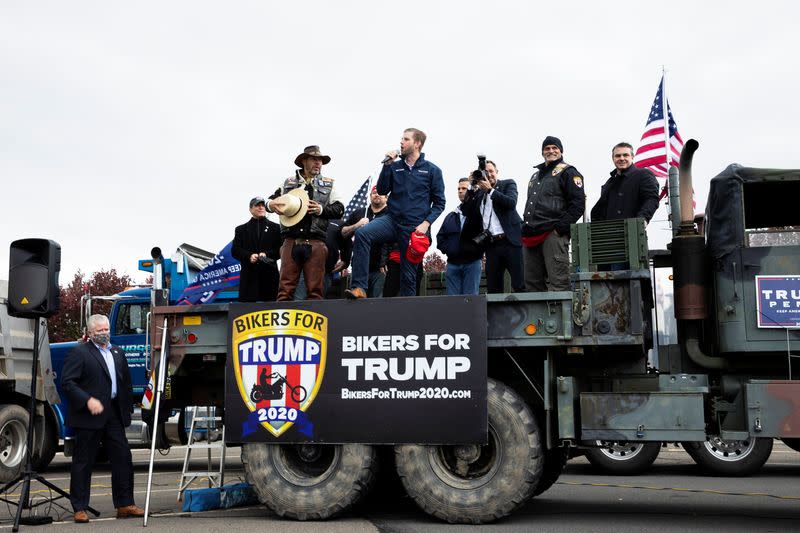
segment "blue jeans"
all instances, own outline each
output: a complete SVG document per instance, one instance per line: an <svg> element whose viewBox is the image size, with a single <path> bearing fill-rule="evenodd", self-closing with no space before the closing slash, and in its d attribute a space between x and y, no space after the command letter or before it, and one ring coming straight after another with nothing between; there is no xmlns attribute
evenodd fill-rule
<svg viewBox="0 0 800 533"><path fill-rule="evenodd" d="M401 260L401 275L400 296L416 296L416 283L417 265L410 263L406 258L406 251L411 233L416 227L399 225L390 216L386 215L372 220L366 225L356 230L351 265L352 273L351 288L360 288L366 292L369 287L369 268L370 250L372 245L393 242L397 242L399 248Z"/></svg>
<svg viewBox="0 0 800 533"><path fill-rule="evenodd" d="M472 262L464 264L456 264L448 263L445 274L446 282L447 295L477 295L479 292L481 273L481 265L482 261L479 259Z"/></svg>
<svg viewBox="0 0 800 533"><path fill-rule="evenodd" d="M379 271L370 271L369 274L369 280L368 278L369 286L367 291L366 291L369 298L377 298L383 296L383 290L385 282L386 276L385 274Z"/></svg>

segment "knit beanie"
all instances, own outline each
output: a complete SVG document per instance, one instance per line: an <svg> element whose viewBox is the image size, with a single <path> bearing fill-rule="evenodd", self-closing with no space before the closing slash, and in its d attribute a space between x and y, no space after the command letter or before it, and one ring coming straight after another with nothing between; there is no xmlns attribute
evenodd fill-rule
<svg viewBox="0 0 800 533"><path fill-rule="evenodd" d="M554 145L558 147L561 152L563 152L563 146L559 138L552 136L547 136L544 140L542 144L542 150L544 150L544 147L548 145Z"/></svg>

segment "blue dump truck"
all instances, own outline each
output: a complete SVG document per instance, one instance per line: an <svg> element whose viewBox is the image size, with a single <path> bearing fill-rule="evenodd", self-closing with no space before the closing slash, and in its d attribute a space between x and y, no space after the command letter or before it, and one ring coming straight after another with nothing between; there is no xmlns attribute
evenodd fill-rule
<svg viewBox="0 0 800 533"><path fill-rule="evenodd" d="M691 158L698 143L690 139L681 158L680 219L668 251L649 253L643 222L635 219L573 225L572 231L572 290L560 292L248 304L236 303L184 306L158 305L152 309L151 334L154 346L165 346L150 359L151 369L163 358L170 387L160 407L169 410L191 405L224 407L225 443L242 446L243 469L261 501L279 515L299 520L328 519L348 509L370 491L381 469L396 471L407 494L428 514L451 523L486 523L506 516L554 485L572 448L595 448L604 444L680 442L700 465L719 476L754 473L767 460L775 437L795 449L800 448L800 364L800 245L792 241L764 244L761 235L800 228L796 199L800 194L800 170L764 170L731 165L711 181L703 231L697 231L692 204ZM657 304L674 315L678 334L670 343L653 334L652 310ZM651 269L673 269L674 300L653 292Z"/></svg>
<svg viewBox="0 0 800 533"><path fill-rule="evenodd" d="M106 296L84 295L81 304L81 323L86 324L86 318L92 314L92 304L99 300L113 302L109 317L112 343L121 347L127 354L133 387L133 397L136 402L133 423L127 430L127 437L133 446L149 444L149 427L142 422L139 403L149 382L148 364L149 352L148 322L153 292L150 287L129 289L114 295ZM153 249L151 259L139 260L138 270L153 274L159 297L161 302L177 303L187 287L194 283L199 272L209 265L224 264L223 268L238 272L239 264L222 257L187 244L181 244L172 256L165 258L157 247ZM65 455L71 455L72 443L72 430L63 423L69 399L61 391L59 377L66 357L75 345L77 341L50 344L50 358L60 403L54 403L50 408L52 415L47 416L47 436L53 449L59 445L59 439L63 439ZM176 416L173 425L168 428L170 437L179 441L182 437L180 422ZM228 301L236 298L237 290L227 290L214 295L218 301Z"/></svg>

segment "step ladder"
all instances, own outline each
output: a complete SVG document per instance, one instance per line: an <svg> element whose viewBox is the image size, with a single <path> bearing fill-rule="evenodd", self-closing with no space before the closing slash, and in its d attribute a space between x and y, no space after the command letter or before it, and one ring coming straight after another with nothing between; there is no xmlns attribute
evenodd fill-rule
<svg viewBox="0 0 800 533"><path fill-rule="evenodd" d="M225 429L220 416L215 416L215 408L208 406L193 406L185 457L179 482L178 501L182 500L184 491L198 478L207 478L209 488L222 488L224 481L224 471L226 451L225 444ZM207 450L207 470L203 471L189 470L192 450ZM220 449L218 470L214 470L212 464L212 449ZM206 431L206 442L198 442L197 437L200 433L199 423L202 423ZM213 442L209 441L214 430L220 430L219 437ZM201 410L205 411L205 415L201 417Z"/></svg>

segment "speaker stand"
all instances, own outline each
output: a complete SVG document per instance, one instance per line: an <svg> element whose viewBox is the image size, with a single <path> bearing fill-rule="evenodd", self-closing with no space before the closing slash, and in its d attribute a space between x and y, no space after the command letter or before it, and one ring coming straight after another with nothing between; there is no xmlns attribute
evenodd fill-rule
<svg viewBox="0 0 800 533"><path fill-rule="evenodd" d="M50 523L44 519L51 517L27 517L23 521L22 516L23 509L32 509L62 498L69 500L69 493L46 480L43 476L39 474L33 469L32 460L33 438L36 407L37 374L39 362L39 339L40 319L36 317L36 322L34 330L34 342L31 373L29 415L25 456L26 462L24 472L16 479L5 484L0 490L0 494L6 493L8 489L20 483L22 484L19 502L14 502L0 497L1 501L18 506L12 530L15 533L19 530L20 523L35 524ZM30 499L30 485L32 480L36 480L59 496L46 498L32 506ZM99 512L89 506L87 510L92 513L95 517L99 516Z"/></svg>

